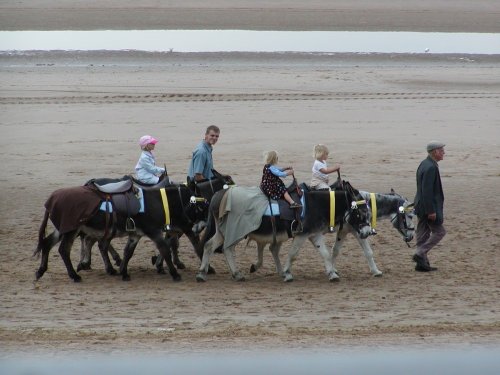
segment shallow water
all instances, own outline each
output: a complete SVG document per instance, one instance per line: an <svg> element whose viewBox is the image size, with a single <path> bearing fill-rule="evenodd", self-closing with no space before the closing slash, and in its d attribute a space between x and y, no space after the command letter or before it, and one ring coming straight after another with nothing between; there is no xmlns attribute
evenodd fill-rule
<svg viewBox="0 0 500 375"><path fill-rule="evenodd" d="M334 53L344 52L365 53L426 53L500 54L500 34L484 33L434 33L412 32L344 32L322 31L258 31L236 30L130 30L113 31L0 31L0 51L19 50L129 50L152 51L199 52L311 52Z"/></svg>
<svg viewBox="0 0 500 375"><path fill-rule="evenodd" d="M122 373L122 375L142 373L197 374L274 374L301 375L309 373L314 374L389 374L450 374L457 375L466 374L497 375L500 369L500 360L498 356L498 348L466 348L458 350L431 349L426 350L400 351L348 351L340 353L311 353L306 349L296 352L282 352L259 354L250 352L238 354L232 353L215 353L184 355L143 356L139 355L126 356L102 355L94 356L84 353L72 357L54 358L51 354L44 358L20 358L0 361L0 374L22 375L71 374L78 375Z"/></svg>

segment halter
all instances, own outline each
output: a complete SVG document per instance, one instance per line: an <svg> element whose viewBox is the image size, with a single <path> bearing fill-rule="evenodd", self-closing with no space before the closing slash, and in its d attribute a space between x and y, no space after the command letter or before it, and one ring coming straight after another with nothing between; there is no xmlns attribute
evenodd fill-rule
<svg viewBox="0 0 500 375"><path fill-rule="evenodd" d="M413 230L414 232L415 228L413 227L408 227L406 217L407 214L413 211L413 204L411 204L406 207L402 206L398 206L398 211L394 217L390 221L394 224L397 219L397 230L402 236L404 240L408 247L410 247L409 243L411 239L409 237L406 232Z"/></svg>
<svg viewBox="0 0 500 375"><path fill-rule="evenodd" d="M182 185L177 185L177 191L179 196L179 200L182 208L182 214L183 218L190 222L193 220L189 217L186 212L188 207L190 207L199 203L207 203L206 198L191 196L189 202L190 203L186 206L183 202L181 189ZM165 187L160 190L165 217L164 231L168 231L172 230L171 225L170 210Z"/></svg>
<svg viewBox="0 0 500 375"><path fill-rule="evenodd" d="M343 221L347 221L348 217L352 216L360 222L356 225L349 223L355 230L359 234L361 233L361 229L367 226L370 226L370 224L366 222L362 222L360 217L359 206L367 205L367 201L363 199L361 200L356 200L351 201L350 209L345 213ZM349 183L344 181L342 185L343 189L354 199L356 198L356 194L353 188ZM348 205L348 198L346 193L346 202Z"/></svg>

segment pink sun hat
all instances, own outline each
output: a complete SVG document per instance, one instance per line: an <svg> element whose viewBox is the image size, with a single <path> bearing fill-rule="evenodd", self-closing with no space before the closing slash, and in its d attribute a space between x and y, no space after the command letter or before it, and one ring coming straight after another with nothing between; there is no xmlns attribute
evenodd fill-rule
<svg viewBox="0 0 500 375"><path fill-rule="evenodd" d="M154 144L158 143L158 140L153 137L149 135L143 135L139 140L139 144L142 148L143 147L149 144Z"/></svg>

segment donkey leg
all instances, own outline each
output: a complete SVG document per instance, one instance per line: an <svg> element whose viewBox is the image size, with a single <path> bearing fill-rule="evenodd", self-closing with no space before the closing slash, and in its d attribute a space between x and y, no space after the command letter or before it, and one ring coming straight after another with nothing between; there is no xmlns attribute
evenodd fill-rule
<svg viewBox="0 0 500 375"><path fill-rule="evenodd" d="M257 262L251 265L250 269L250 273L253 273L257 271L262 267L263 263L263 254L265 246L265 245L258 242L257 243Z"/></svg>
<svg viewBox="0 0 500 375"><path fill-rule="evenodd" d="M152 256L151 261L152 259L152 264L154 265L156 269L158 274L164 274L166 273L164 268L163 265L163 257L160 253L159 255L156 255Z"/></svg>
<svg viewBox="0 0 500 375"><path fill-rule="evenodd" d="M358 236L356 236L356 237L364 252L364 254L368 262L368 265L373 276L378 277L378 276L382 276L383 273L379 270L374 260L373 253L373 251L368 241L368 239L362 239Z"/></svg>
<svg viewBox="0 0 500 375"><path fill-rule="evenodd" d="M271 243L270 248L271 254L272 254L276 269L276 271L278 275L284 277L284 273L283 270L279 256L279 254L281 247L282 243L281 242L277 242L277 243L273 245Z"/></svg>
<svg viewBox="0 0 500 375"><path fill-rule="evenodd" d="M206 281L207 277L208 269L209 271L210 258L218 247L222 246L224 242L224 239L218 229L217 230L214 236L208 240L204 246L203 255L199 271L196 276L196 280L199 282Z"/></svg>
<svg viewBox="0 0 500 375"><path fill-rule="evenodd" d="M331 256L328 249L325 244L324 237L325 236L321 233L313 235L309 238L311 242L319 251L324 261L326 273L330 281L338 281L339 277L334 270L333 265L331 261Z"/></svg>
<svg viewBox="0 0 500 375"><path fill-rule="evenodd" d="M185 233L193 247L196 253L200 260L200 262L203 258L203 254L204 252L202 248L201 248L199 236L194 233L194 231L187 231ZM214 274L216 273L214 268L210 265L208 267L207 274Z"/></svg>
<svg viewBox="0 0 500 375"><path fill-rule="evenodd" d="M174 235L169 238L171 251L172 253L172 258L173 262L177 268L178 269L185 269L186 267L184 263L180 260L179 255L179 237L178 235Z"/></svg>
<svg viewBox="0 0 500 375"><path fill-rule="evenodd" d="M117 272L113 267L109 258L108 252L110 247L111 247L110 240L100 240L99 242L98 240L98 245L105 267L106 273L110 275L115 275L118 273Z"/></svg>
<svg viewBox="0 0 500 375"><path fill-rule="evenodd" d="M337 228L336 239L336 240L332 250L332 257L331 261L332 261L333 270L338 274L339 274L337 269L336 266L336 262L338 255L339 255L343 245L344 241L345 238L348 232L344 230L339 232Z"/></svg>
<svg viewBox="0 0 500 375"><path fill-rule="evenodd" d="M283 273L284 281L289 282L293 281L293 276L291 272L291 267L293 262L296 258L298 254L300 249L308 236L302 235L296 235L293 240L291 248L289 250L287 259L284 266Z"/></svg>
<svg viewBox="0 0 500 375"><path fill-rule="evenodd" d="M63 235L62 238L61 243L59 247L59 252L67 269L68 274L71 279L75 282L81 282L81 277L77 273L73 267L70 257L71 248L74 242L77 233L74 230L73 232L69 232Z"/></svg>
<svg viewBox="0 0 500 375"><path fill-rule="evenodd" d="M96 241L96 239L90 237L85 235L84 233L80 233L81 248L80 253L80 260L77 266L77 271L84 270L91 270L91 249Z"/></svg>
<svg viewBox="0 0 500 375"><path fill-rule="evenodd" d="M41 260L39 269L35 273L36 280L40 279L48 269L48 259L50 251L61 239L60 233L56 230L43 239L41 246Z"/></svg>
<svg viewBox="0 0 500 375"><path fill-rule="evenodd" d="M169 241L166 241L161 232L154 233L148 237L156 244L157 248L164 259L167 265L169 272L172 277L174 281L180 281L181 277L176 268L172 260L172 255Z"/></svg>
<svg viewBox="0 0 500 375"><path fill-rule="evenodd" d="M121 261L120 268L120 272L123 281L128 281L130 280L130 276L128 273L128 263L131 258L133 255L135 249L140 238L140 237L132 235L129 235L129 237L126 245L124 249L122 263Z"/></svg>
<svg viewBox="0 0 500 375"><path fill-rule="evenodd" d="M232 247L226 248L224 250L224 254L229 267L231 271L232 277L237 281L245 281L245 278L237 267L235 259L235 246L230 246Z"/></svg>
<svg viewBox="0 0 500 375"><path fill-rule="evenodd" d="M116 267L117 266L120 266L122 260L119 254L118 253L110 243L108 246L108 252L112 257L115 262Z"/></svg>

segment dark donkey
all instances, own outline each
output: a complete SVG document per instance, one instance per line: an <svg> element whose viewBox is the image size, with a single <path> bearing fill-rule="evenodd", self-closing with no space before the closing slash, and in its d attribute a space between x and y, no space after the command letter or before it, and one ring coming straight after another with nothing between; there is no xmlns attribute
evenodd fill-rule
<svg viewBox="0 0 500 375"><path fill-rule="evenodd" d="M198 237L192 232L192 225L200 217L205 217L206 203L199 204L186 185L174 185L161 189L143 190L144 210L131 217L115 212L111 215L98 209L102 198L100 192L96 192L91 186L61 189L53 193L46 204L47 210L39 231L39 241L35 254L42 253L41 265L36 273L36 279L40 279L48 268L48 256L51 248L60 241L59 252L65 264L70 278L76 282L82 280L72 266L70 255L72 244L80 232L99 240L99 248L107 269L112 268L107 251L109 241L114 237L128 236L128 240L124 250L124 256L119 269L124 281L130 279L127 268L136 246L142 236L147 236L153 241L166 261L171 276L176 281L181 279L172 261L170 246L164 237L164 230L168 229L185 233L192 242L200 257L202 256L197 245ZM59 215L51 203L56 196L58 200L57 208L64 214L75 202L82 201L77 196L84 190L93 203L92 194L96 195L98 204L92 208L92 203L84 214L80 214L77 225L64 226L65 222L56 222L53 217ZM49 217L57 229L49 235L45 237L45 231ZM134 223L134 230L130 230L130 218Z"/></svg>
<svg viewBox="0 0 500 375"><path fill-rule="evenodd" d="M220 219L220 210L222 199L230 199L223 196L227 192L219 192L214 195L209 208L209 215L208 228L215 225L216 233L212 236L204 236L200 244L204 246L203 260L198 273L196 277L198 281L206 281L210 259L215 249L224 244L224 253L233 278L240 281L245 279L237 267L234 257L234 250L237 243L246 236L250 239L255 240L259 246L271 243L271 251L275 259L278 272L285 277L285 281L293 280L291 273L291 264L304 240L309 239L320 252L323 257L328 277L331 281L338 279L338 275L334 271L329 252L325 245L323 235L337 223L347 221L365 239L371 232L369 211L365 201L358 192L345 182L343 191L331 192L327 191L305 192L304 216L302 220L302 231L294 233L293 228L294 219L282 219L278 216L270 217L265 215L256 229L242 235L235 242L225 243L228 232L223 230L231 219L231 211ZM277 256L282 243L294 236L293 245L295 249L293 257L289 256L283 274ZM248 204L245 200L231 200L231 210L236 206ZM259 198L257 194L252 200L256 202Z"/></svg>
<svg viewBox="0 0 500 375"><path fill-rule="evenodd" d="M213 169L214 178L210 180L205 180L200 182L188 181L187 185L193 195L198 198L205 198L208 202L213 195L215 191L222 189L226 186L235 185L230 175L224 175ZM177 230L166 230L165 237L171 247L172 261L178 269L185 269L184 263L180 260L178 251L179 245L179 239L184 233ZM90 236L82 235L81 257L77 269L78 271L91 268L91 248L98 240ZM140 188L149 190L167 186L169 180L167 175L159 184L153 186L145 185L138 181L133 179L135 185ZM163 256L161 255L152 257L152 263L156 266L158 273L165 273L163 265ZM191 228L196 235L204 228L206 218L198 217L199 221ZM109 244L108 251L115 261L115 264L119 266L122 260L111 244ZM114 182L114 179L98 179L102 181ZM130 176L124 176L124 178L130 179ZM111 268L109 273L114 274Z"/></svg>
<svg viewBox="0 0 500 375"><path fill-rule="evenodd" d="M213 196L218 191L225 189L235 184L231 176L222 174L214 169L212 169L214 176L213 178L209 180L195 181L191 179L188 179L187 185L195 196L204 198L209 203ZM178 236L171 236L168 232L166 236L170 237L172 254L173 260L178 269L184 269L185 267L179 257L178 251L179 245L178 239L182 234ZM158 273L164 273L163 262L163 258L161 254L160 255L152 257L152 262L157 269ZM196 233L200 233L204 228L206 223L207 217L205 217L202 221L198 222L193 229ZM211 266L209 269L209 273L213 273L215 272Z"/></svg>

